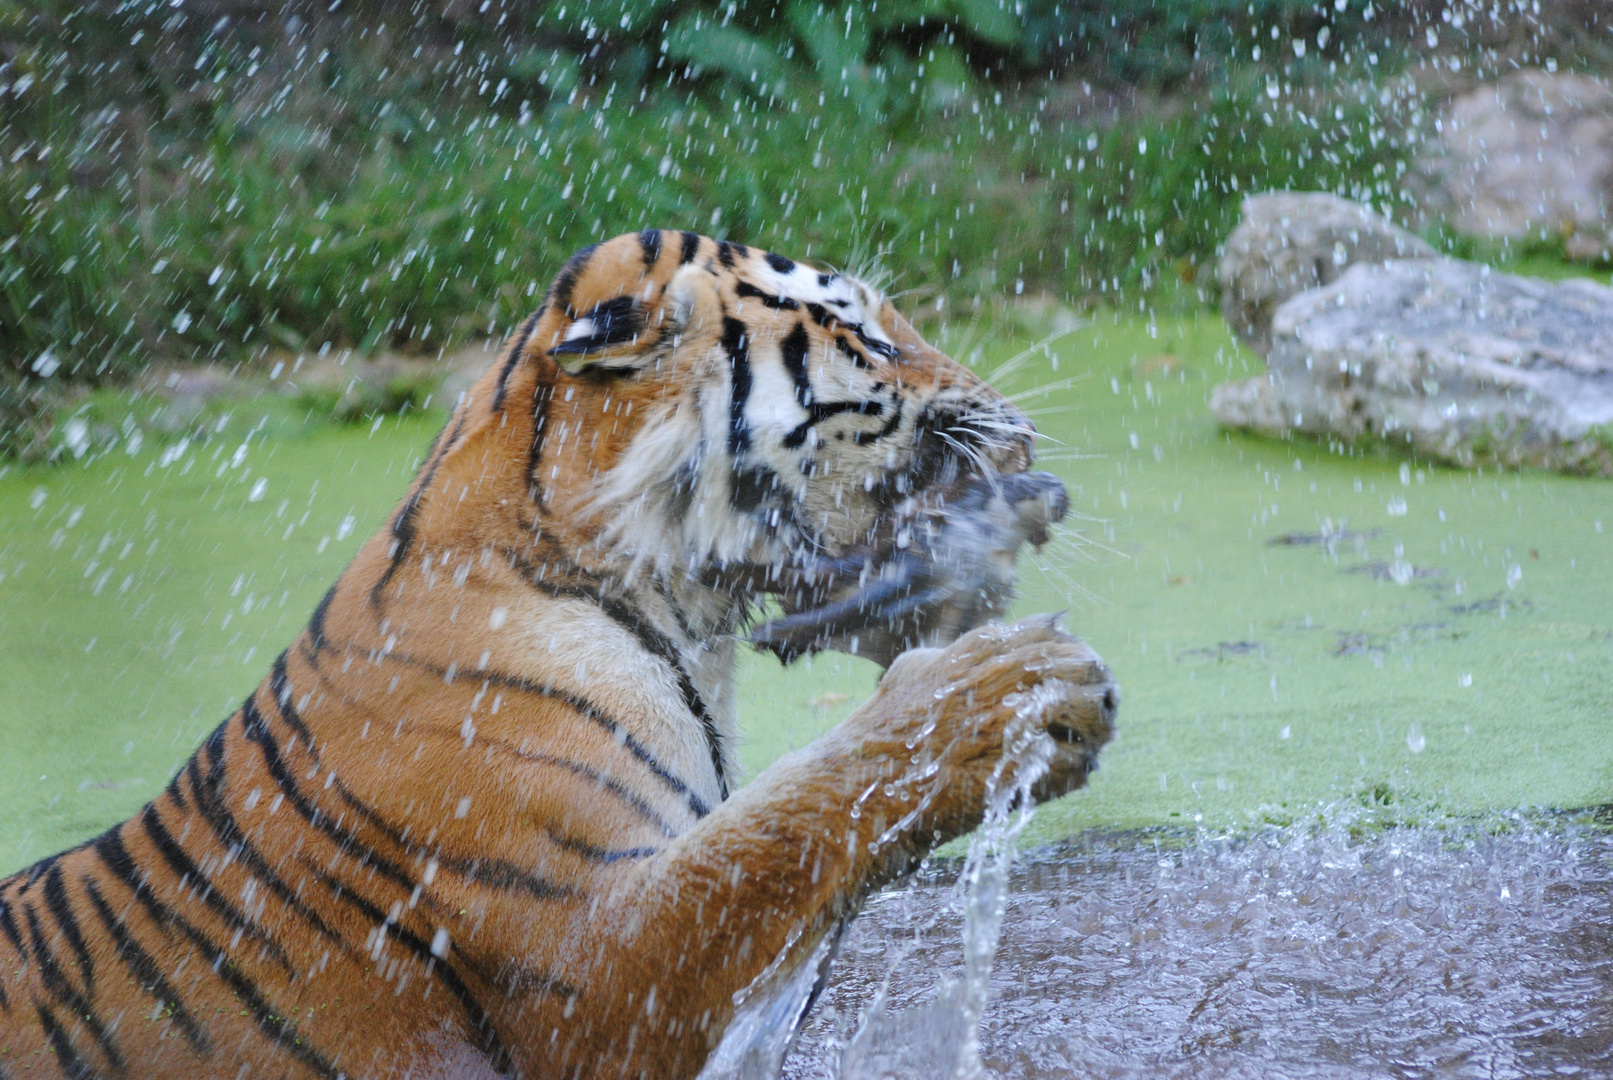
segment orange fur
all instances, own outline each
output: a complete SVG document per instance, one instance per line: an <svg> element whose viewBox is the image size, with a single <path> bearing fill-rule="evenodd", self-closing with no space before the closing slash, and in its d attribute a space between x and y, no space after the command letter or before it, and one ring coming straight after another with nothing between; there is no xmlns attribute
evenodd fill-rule
<svg viewBox="0 0 1613 1080"><path fill-rule="evenodd" d="M733 638L775 568L803 543L831 553L856 540L922 464L926 417L964 403L1025 428L1026 438L981 437L978 451L996 470L1019 471L1030 463L1029 426L1002 398L920 338L887 303L860 285L689 234L643 232L583 252L562 271L540 311L457 408L389 526L368 541L263 683L139 816L0 884L0 1075L113 1077L694 1076L721 1035L738 992L778 957L797 961L868 892L978 821L1019 693L1041 684L1052 701L1037 722L1056 749L1041 795L1079 787L1111 728L1115 692L1096 656L1045 620L976 629L949 647L904 653L850 721L733 794Z"/></svg>

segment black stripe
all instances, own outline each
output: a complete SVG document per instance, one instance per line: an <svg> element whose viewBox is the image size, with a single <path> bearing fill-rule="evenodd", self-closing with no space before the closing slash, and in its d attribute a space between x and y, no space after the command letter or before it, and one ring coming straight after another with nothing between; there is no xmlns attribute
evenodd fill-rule
<svg viewBox="0 0 1613 1080"><path fill-rule="evenodd" d="M693 639L698 636L672 592L668 583L664 578L656 577L653 582L653 586L661 597L678 626L679 630L689 639Z"/></svg>
<svg viewBox="0 0 1613 1080"><path fill-rule="evenodd" d="M188 809L188 805L179 785L181 773L176 772L164 790L166 794L180 810Z"/></svg>
<svg viewBox="0 0 1613 1080"><path fill-rule="evenodd" d="M460 875L468 882L494 890L522 892L538 900L566 899L576 896L576 889L550 882L505 860L490 858L466 858L447 856L440 853L436 856L440 868L446 868Z"/></svg>
<svg viewBox="0 0 1613 1080"><path fill-rule="evenodd" d="M718 247L718 257L721 264L728 269L733 267L735 259L735 245L725 240L719 242Z"/></svg>
<svg viewBox="0 0 1613 1080"><path fill-rule="evenodd" d="M280 1013L264 999L259 989L230 959L226 952L176 912L163 905L151 892L116 830L110 830L95 842L96 850L130 890L156 925L164 931L178 930L204 954L215 972L245 1004L259 1028L277 1047L290 1053L320 1075L336 1080L340 1074L322 1054L301 1042L291 1021L281 1018Z"/></svg>
<svg viewBox="0 0 1613 1080"><path fill-rule="evenodd" d="M693 232L685 231L681 233L682 241L679 262L679 266L687 264L695 258L698 252L699 243L701 238Z"/></svg>
<svg viewBox="0 0 1613 1080"><path fill-rule="evenodd" d="M359 841L356 835L339 827L310 802L298 785L281 755L273 735L253 700L250 696L243 705L241 713L244 736L259 745L267 768L291 807L337 844L340 849L408 891L412 891L417 881L398 865Z"/></svg>
<svg viewBox="0 0 1613 1080"><path fill-rule="evenodd" d="M176 990L163 975L159 966L135 939L89 878L84 878L83 884L90 901L113 943L116 954L126 965L138 984L167 1008L171 1017L198 1054L209 1054L212 1048L206 1034L184 1005Z"/></svg>
<svg viewBox="0 0 1613 1080"><path fill-rule="evenodd" d="M746 324L725 314L723 321L722 346L729 356L731 369L731 394L729 414L728 452L733 457L737 457L750 447L750 437L744 414L745 406L752 389L752 376L749 362Z"/></svg>
<svg viewBox="0 0 1613 1080"><path fill-rule="evenodd" d="M464 418L462 414L454 419L452 431L440 436L440 440L434 452L423 468L413 488L395 517L391 529L394 538L387 567L370 591L370 603L379 607L383 591L406 559L415 539L414 520L426 492L448 452L463 430Z"/></svg>
<svg viewBox="0 0 1613 1080"><path fill-rule="evenodd" d="M86 994L94 994L94 964L71 907L64 884L60 864L51 867L44 880L43 894L47 908L77 957Z"/></svg>
<svg viewBox="0 0 1613 1080"><path fill-rule="evenodd" d="M724 766L720 732L717 724L683 665L675 642L652 625L648 619L625 601L602 595L599 602L605 614L633 633L643 647L666 664L675 675L686 706L700 723L705 737L722 798L728 798L729 788Z"/></svg>
<svg viewBox="0 0 1613 1080"><path fill-rule="evenodd" d="M559 835L550 830L546 830L548 836L558 846L585 859L606 864L626 860L637 860L654 856L659 853L660 848L640 847L624 849L610 849L598 847L578 839Z"/></svg>
<svg viewBox="0 0 1613 1080"><path fill-rule="evenodd" d="M668 839L674 839L680 834L666 823L646 800L600 770L568 758L525 750L497 738L486 740L488 745L496 747L524 761L563 769L583 778L602 790L609 792L653 825Z"/></svg>
<svg viewBox="0 0 1613 1080"><path fill-rule="evenodd" d="M542 513L540 493L542 486L537 475L543 448L545 444L546 424L549 406L554 394L554 383L540 381L534 388L531 415L532 419L531 438L528 453L526 472L529 488L529 496Z"/></svg>
<svg viewBox="0 0 1613 1080"><path fill-rule="evenodd" d="M889 418L879 431L873 433L859 432L853 435L853 442L857 445L867 445L885 438L895 431L903 418L904 404L899 397L896 401L896 407Z"/></svg>
<svg viewBox="0 0 1613 1080"><path fill-rule="evenodd" d="M82 1022L116 1072L124 1071L124 1060L104 1023L94 1012L88 999L71 986L45 943L43 932L34 909L25 905L23 910L32 939L32 952L44 986L56 1000Z"/></svg>
<svg viewBox="0 0 1613 1080"><path fill-rule="evenodd" d="M293 731L301 734L307 747L310 758L319 766L319 757L306 723L291 700L294 694L283 664L277 664L271 683L271 696L275 703L278 717ZM387 821L376 811L353 794L337 777L330 782L332 788L346 804L398 846L411 854L414 850L404 837L403 832Z"/></svg>
<svg viewBox="0 0 1613 1080"><path fill-rule="evenodd" d="M817 325L831 331L839 325L849 330L865 348L888 359L895 359L900 351L894 346L870 337L862 324L848 323L816 302L806 302L805 307ZM844 339L837 337L837 343L843 352L861 368L872 368L871 364L847 344Z"/></svg>
<svg viewBox="0 0 1613 1080"><path fill-rule="evenodd" d="M873 370L873 366L864 356L851 346L849 342L842 336L837 335L834 339L836 345L840 352L851 360L855 366L863 370Z"/></svg>
<svg viewBox="0 0 1613 1080"><path fill-rule="evenodd" d="M865 332L864 325L859 323L849 327L863 346L867 349L887 359L895 360L900 352L895 346L873 338Z"/></svg>
<svg viewBox="0 0 1613 1080"><path fill-rule="evenodd" d="M154 804L148 804L139 819L147 836L173 872L199 892L201 901L233 930L259 943L270 957L288 973L295 970L282 948L232 904L223 897L162 822Z"/></svg>
<svg viewBox="0 0 1613 1080"><path fill-rule="evenodd" d="M639 233L638 238L642 250L644 263L647 270L653 267L659 260L662 248L662 240L661 231L654 229L645 229Z"/></svg>
<svg viewBox="0 0 1613 1080"><path fill-rule="evenodd" d="M5 935L20 958L25 958L26 950L17 924L13 915L11 904L4 899L0 897L0 929Z"/></svg>
<svg viewBox="0 0 1613 1080"><path fill-rule="evenodd" d="M329 610L337 590L338 581L327 590L311 616L307 629L314 650L323 649L326 643L326 622Z"/></svg>
<svg viewBox="0 0 1613 1080"><path fill-rule="evenodd" d="M58 1066L70 1080L98 1080L98 1074L79 1058L65 1032L44 1004L36 1000L35 1005L43 1029L54 1053Z"/></svg>
<svg viewBox="0 0 1613 1080"><path fill-rule="evenodd" d="M853 401L814 403L808 406L809 417L785 436L780 445L787 449L795 449L803 444L809 431L818 424L836 415L848 412L875 417L883 415L883 404L874 400L862 401Z"/></svg>
<svg viewBox="0 0 1613 1080"><path fill-rule="evenodd" d="M540 304L539 308L524 322L510 344L501 365L496 384L495 396L491 405L492 412L499 412L503 410L510 377L524 354L525 347L538 322L546 310L545 306Z"/></svg>
<svg viewBox="0 0 1613 1080"><path fill-rule="evenodd" d="M774 253L769 253L764 257L768 265L780 274L789 274L795 270L796 265L792 260Z"/></svg>
<svg viewBox="0 0 1613 1080"><path fill-rule="evenodd" d="M791 376L797 401L804 407L810 407L816 396L809 377L807 358L810 348L810 339L803 323L797 321L793 329L780 343L781 357L784 366Z"/></svg>
<svg viewBox="0 0 1613 1080"><path fill-rule="evenodd" d="M294 692L290 683L286 663L286 653L283 652L277 659L271 671L270 690L280 716L293 731L302 738L311 753L317 758L312 734L291 701Z"/></svg>
<svg viewBox="0 0 1613 1080"><path fill-rule="evenodd" d="M554 304L569 318L574 318L576 313L570 304L577 280L597 249L599 244L592 244L576 252L566 263L552 285L547 302Z"/></svg>
<svg viewBox="0 0 1613 1080"><path fill-rule="evenodd" d="M797 401L808 413L808 418L786 435L782 442L783 448L794 449L802 445L811 429L828 418L846 412L853 412L867 416L881 416L884 410L883 404L876 400L818 402L810 380L806 360L809 351L810 343L804 324L798 322L792 331L781 343L781 354L784 366L792 377ZM842 339L838 339L843 349L849 349Z"/></svg>
<svg viewBox="0 0 1613 1080"><path fill-rule="evenodd" d="M39 881L46 873L60 859L64 852L56 852L40 860L13 876L13 880L20 880L22 890L29 888Z"/></svg>
<svg viewBox="0 0 1613 1080"><path fill-rule="evenodd" d="M735 295L745 298L759 299L765 307L776 310L798 310L800 305L796 300L767 293L747 282L741 281L735 285Z"/></svg>
<svg viewBox="0 0 1613 1080"><path fill-rule="evenodd" d="M434 957L427 942L401 925L390 923L388 913L356 893L328 874L305 854L300 861L315 880L333 894L334 899L351 905L410 950L420 961L431 965L431 972L460 1003L483 1037L483 1049L499 1072L506 1071L509 1056L496 1031L490 1026L491 1013L471 991L451 962ZM562 992L577 993L574 989L556 981Z"/></svg>
<svg viewBox="0 0 1613 1080"><path fill-rule="evenodd" d="M220 754L206 777L201 776L194 756L188 770L199 811L210 826L219 842L272 893L290 910L321 935L340 944L342 940L339 934L326 923L319 913L301 901L294 891L268 863L252 844L225 804L220 788L223 777L223 760ZM283 655L277 664L277 673L283 673Z"/></svg>

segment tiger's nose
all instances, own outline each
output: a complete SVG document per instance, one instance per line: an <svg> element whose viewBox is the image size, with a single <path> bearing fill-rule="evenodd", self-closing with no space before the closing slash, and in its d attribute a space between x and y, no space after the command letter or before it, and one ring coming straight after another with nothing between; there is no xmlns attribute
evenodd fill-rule
<svg viewBox="0 0 1613 1080"><path fill-rule="evenodd" d="M1049 539L1049 527L1063 519L1068 511L1069 497L1063 482L1052 473L1027 471L1006 476L999 482L1003 499L1013 509L1018 526L1026 539L1039 547Z"/></svg>

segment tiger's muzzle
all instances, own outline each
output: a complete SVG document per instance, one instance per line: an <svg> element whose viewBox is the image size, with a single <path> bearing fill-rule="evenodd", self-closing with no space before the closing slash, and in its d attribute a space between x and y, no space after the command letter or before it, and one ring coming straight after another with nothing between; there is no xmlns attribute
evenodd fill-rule
<svg viewBox="0 0 1613 1080"><path fill-rule="evenodd" d="M921 418L915 434L917 445L911 467L887 479L889 502L864 542L835 558L802 556L778 591L784 615L755 629L750 640L786 661L821 650L844 651L888 666L902 651L919 646L947 644L968 630L1005 612L1015 595L1017 555L1026 543L1039 548L1069 509L1064 483L1048 472L1031 472L1033 427L1018 411L1004 404L993 410L938 410Z"/></svg>

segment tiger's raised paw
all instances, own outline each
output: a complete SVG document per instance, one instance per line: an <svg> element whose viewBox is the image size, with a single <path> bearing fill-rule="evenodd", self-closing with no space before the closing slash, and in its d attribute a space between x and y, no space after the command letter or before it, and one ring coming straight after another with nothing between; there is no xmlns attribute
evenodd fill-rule
<svg viewBox="0 0 1613 1080"><path fill-rule="evenodd" d="M963 833L979 822L990 790L1017 783L1016 770L1029 762L1046 760L1046 769L1030 788L1037 801L1056 797L1081 787L1096 768L1099 750L1111 739L1120 694L1110 671L1088 645L1059 628L1056 616L1040 615L1009 625L994 623L972 630L944 649L913 649L897 658L880 682L879 692L849 723L863 725L871 742L880 743L904 779L924 789L930 806L924 827L939 840Z"/></svg>

